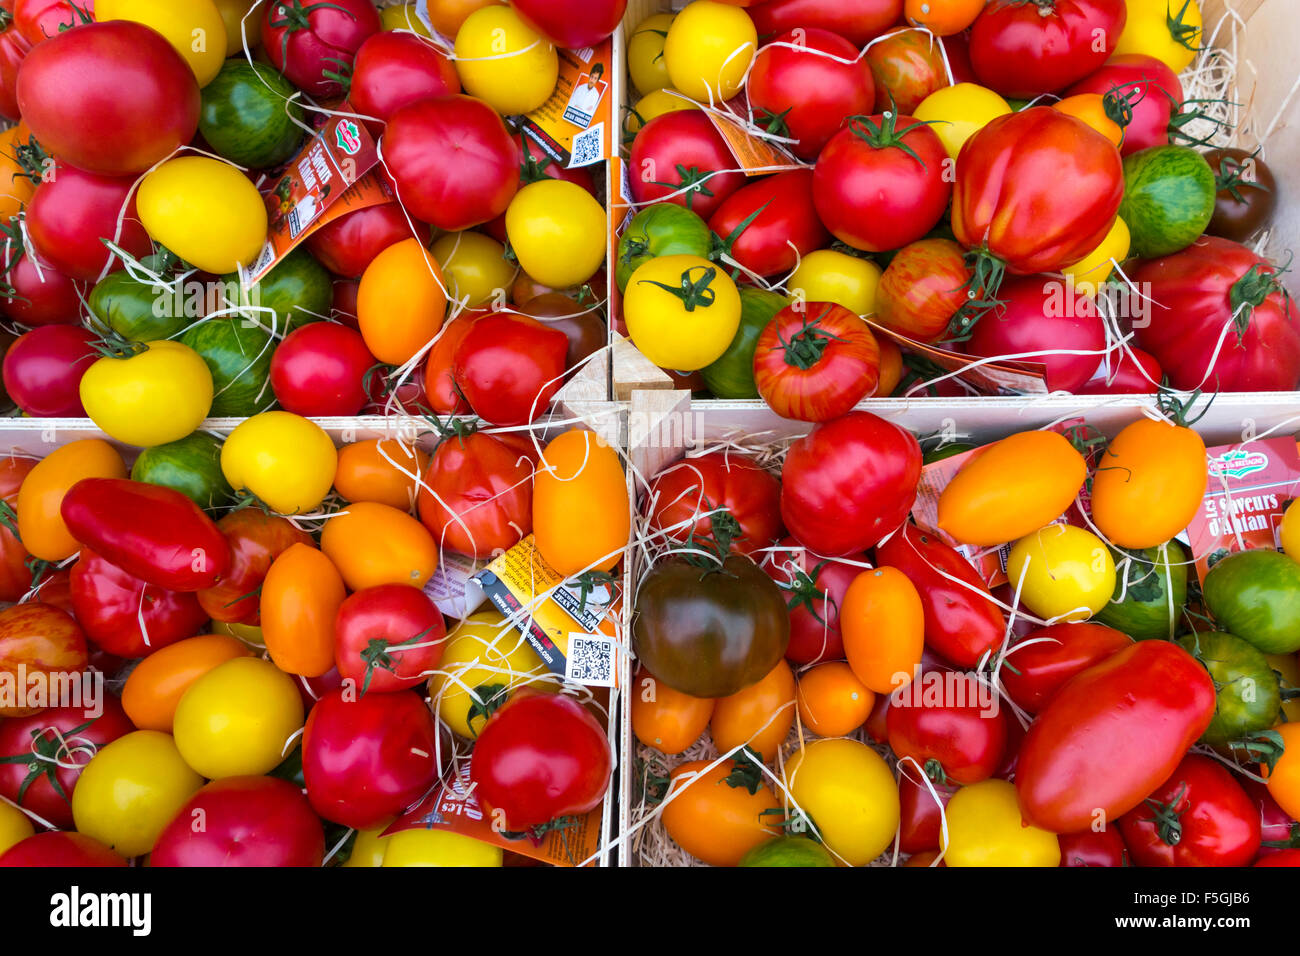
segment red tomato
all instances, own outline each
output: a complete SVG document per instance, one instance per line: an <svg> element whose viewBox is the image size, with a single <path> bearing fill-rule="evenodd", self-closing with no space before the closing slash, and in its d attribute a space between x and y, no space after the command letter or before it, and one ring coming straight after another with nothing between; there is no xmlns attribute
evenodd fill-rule
<svg viewBox="0 0 1300 956"><path fill-rule="evenodd" d="M19 0L13 0L12 7L15 26L30 44L35 45L68 29L91 22L94 11L94 0Z"/></svg>
<svg viewBox="0 0 1300 956"><path fill-rule="evenodd" d="M1260 820L1257 809L1228 769L1212 758L1196 754L1188 754L1167 780L1157 788L1138 806L1119 819L1119 827L1137 866L1244 866L1253 860L1260 847Z"/></svg>
<svg viewBox="0 0 1300 956"><path fill-rule="evenodd" d="M1053 0L1049 3L1025 3L1020 0L992 0L972 25L970 41L971 62L979 82L1004 96L1029 99L1045 93L1059 91L1099 68L1112 52L1126 22L1125 0Z"/></svg>
<svg viewBox="0 0 1300 956"><path fill-rule="evenodd" d="M971 301L971 272L964 262L965 253L961 246L950 240L935 237L908 244L895 255L882 275L877 291L875 320L887 328L921 342L933 342L943 337L957 312Z"/></svg>
<svg viewBox="0 0 1300 956"><path fill-rule="evenodd" d="M907 29L898 31L878 41L867 50L865 57L874 78L875 87L874 112L894 111L908 116L932 93L949 85L941 44L937 38L921 30Z"/></svg>
<svg viewBox="0 0 1300 956"><path fill-rule="evenodd" d="M785 658L799 665L844 659L844 649L839 620L841 607L849 587L867 562L865 553L849 557L855 564L814 554L791 537L786 537L773 549L762 554L760 563L765 572L786 592L790 623L790 639Z"/></svg>
<svg viewBox="0 0 1300 956"><path fill-rule="evenodd" d="M1104 358L1093 377L1081 387L1075 390L1076 394L1153 394L1157 392L1162 381L1164 374L1158 362L1149 353L1130 345L1117 353L1112 352Z"/></svg>
<svg viewBox="0 0 1300 956"><path fill-rule="evenodd" d="M434 344L427 355L424 371L425 387L429 407L436 415L462 415L471 412L470 406L458 389L453 376L452 367L456 350L471 326L482 315L468 310L444 325L439 338Z"/></svg>
<svg viewBox="0 0 1300 956"><path fill-rule="evenodd" d="M91 24L66 31L37 44L25 58L18 82L18 102L24 120L45 149L77 168L104 176L137 176L190 142L198 127L200 95L193 71L162 35L143 24L122 20Z"/></svg>
<svg viewBox="0 0 1300 956"><path fill-rule="evenodd" d="M22 34L12 20L6 17L7 22L0 30L0 116L15 121L21 118L16 92L17 76L23 60L32 45Z"/></svg>
<svg viewBox="0 0 1300 956"><path fill-rule="evenodd" d="M1267 784L1244 777L1240 782L1257 809L1261 825L1261 841L1260 858L1280 853L1300 846L1300 824L1280 808L1270 793Z"/></svg>
<svg viewBox="0 0 1300 956"><path fill-rule="evenodd" d="M29 716L3 719L0 725L0 795L57 827L72 828L74 824L70 801L82 770L100 748L135 730L116 697L104 693L101 697L102 713L95 717L86 699L81 706L52 707Z"/></svg>
<svg viewBox="0 0 1300 956"><path fill-rule="evenodd" d="M385 162L399 200L415 218L449 231L460 231L488 221L503 213L518 189L517 149L500 116L484 102L462 94L420 100L399 109L390 117L382 143ZM465 155L474 157L473 163L464 161Z"/></svg>
<svg viewBox="0 0 1300 956"><path fill-rule="evenodd" d="M1131 646L1133 642L1127 635L1101 624L1087 623L1060 623L1032 631L1011 647L999 676L1009 696L1017 705L1030 714L1038 714L1071 678L1114 654Z"/></svg>
<svg viewBox="0 0 1300 956"><path fill-rule="evenodd" d="M1266 856L1262 856L1252 865L1256 867L1300 867L1300 849L1285 849ZM3 858L0 858L0 865L3 865Z"/></svg>
<svg viewBox="0 0 1300 956"><path fill-rule="evenodd" d="M312 322L295 329L276 348L271 359L270 380L277 402L286 410L305 417L350 416L358 414L370 398L363 385L367 372L377 364L360 333L343 325L329 322Z"/></svg>
<svg viewBox="0 0 1300 956"><path fill-rule="evenodd" d="M494 425L523 425L535 421L548 410L552 400L562 385L569 340L562 332L526 316L507 313L495 313L479 319L466 331L454 354L452 373L454 381L477 416Z"/></svg>
<svg viewBox="0 0 1300 956"><path fill-rule="evenodd" d="M230 549L231 558L228 571L214 587L197 592L197 598L204 611L217 621L255 625L259 623L259 591L274 558L295 543L312 544L311 536L284 518L253 508L243 508L224 516L217 524Z"/></svg>
<svg viewBox="0 0 1300 956"><path fill-rule="evenodd" d="M298 786L276 777L236 776L213 781L200 789L180 810L159 835L149 858L151 867L321 867L326 847L322 825ZM202 828L193 825L198 818L203 820Z"/></svg>
<svg viewBox="0 0 1300 956"><path fill-rule="evenodd" d="M399 202L394 201L362 208L339 217L312 233L307 240L308 247L313 256L334 274L350 278L360 276L377 255L389 246L412 237L412 221L422 245L428 245L430 238L428 226L412 219L410 223Z"/></svg>
<svg viewBox="0 0 1300 956"><path fill-rule="evenodd" d="M755 384L764 401L782 418L823 423L844 415L876 390L880 368L880 349L867 323L860 317L841 305L821 301L793 305L780 310L758 335L753 362Z"/></svg>
<svg viewBox="0 0 1300 956"><path fill-rule="evenodd" d="M922 599L926 646L954 665L973 668L985 654L999 648L1005 637L1006 621L1001 610L987 595L988 591L970 563L960 554L932 535L908 523L899 532L877 548L876 557L879 565L897 568L913 583Z"/></svg>
<svg viewBox="0 0 1300 956"><path fill-rule="evenodd" d="M1129 275L1152 301L1144 303L1150 310L1149 322L1135 324L1138 345L1152 354L1167 374L1173 388L1187 391L1202 388L1215 391L1282 391L1295 389L1300 379L1300 311L1277 279L1278 267L1237 242L1205 236L1185 250L1163 258L1144 261Z"/></svg>
<svg viewBox="0 0 1300 956"><path fill-rule="evenodd" d="M798 28L821 28L840 35L859 48L902 20L904 0L769 0L752 7L749 11L760 36L768 36Z"/></svg>
<svg viewBox="0 0 1300 956"><path fill-rule="evenodd" d="M134 179L103 176L85 172L65 163L56 163L52 176L39 184L27 206L27 227L32 243L42 262L49 262L57 270L74 279L95 280L115 261L115 255L104 246L103 239L109 239L137 258L147 257L152 251L152 241L139 220L133 195Z"/></svg>
<svg viewBox="0 0 1300 956"><path fill-rule="evenodd" d="M79 390L81 378L98 357L91 344L97 337L93 332L79 326L50 324L23 334L5 353L2 366L5 391L25 414L35 417L86 417Z"/></svg>
<svg viewBox="0 0 1300 956"><path fill-rule="evenodd" d="M709 220L709 227L724 240L731 240L729 255L745 269L761 276L784 274L795 268L800 258L829 244L830 236L818 217L813 203L812 170L796 170L761 179L736 191L723 202Z"/></svg>
<svg viewBox="0 0 1300 956"><path fill-rule="evenodd" d="M920 772L911 763L899 763L900 836L899 847L901 852L911 854L940 849L942 842L941 830L942 822L941 807L945 809L956 789L931 782L930 786L920 779Z"/></svg>
<svg viewBox="0 0 1300 956"><path fill-rule="evenodd" d="M5 277L12 290L8 297L0 298L0 312L21 325L29 327L60 324L79 325L82 302L89 296L90 285L72 279L45 262L29 248L12 262Z"/></svg>
<svg viewBox="0 0 1300 956"><path fill-rule="evenodd" d="M609 37L619 25L627 6L627 0L512 0L511 6L527 24L556 46L571 50L594 46Z"/></svg>
<svg viewBox="0 0 1300 956"><path fill-rule="evenodd" d="M858 411L816 426L808 435L792 443L782 469L780 511L785 524L797 540L817 553L832 557L847 555L869 549L901 525L913 505L922 462L921 448L911 433L873 414Z"/></svg>
<svg viewBox="0 0 1300 956"><path fill-rule="evenodd" d="M751 555L782 537L784 532L780 516L780 482L745 455L716 452L686 459L660 472L651 483L648 500L650 505L649 529L680 542L693 535L697 539L715 537L715 527L722 529L721 538L729 532L735 551ZM714 524L723 509L739 530Z"/></svg>
<svg viewBox="0 0 1300 956"><path fill-rule="evenodd" d="M425 98L462 92L459 77L449 58L432 42L413 33L383 31L371 35L357 51L348 96L354 112L375 118L380 122L366 122L373 135L379 135L388 119L401 107Z"/></svg>
<svg viewBox="0 0 1300 956"><path fill-rule="evenodd" d="M1016 781L1022 814L1028 823L1059 833L1087 830L1102 813L1108 824L1135 807L1174 772L1190 745L1205 731L1215 713L1216 689L1204 667L1178 645L1161 641L1144 641L1116 654L1076 676L1059 691L1029 729L1020 750Z"/></svg>
<svg viewBox="0 0 1300 956"><path fill-rule="evenodd" d="M273 66L304 92L311 96L324 99L335 98L344 93L341 83L327 75L344 73L352 68L357 52L367 38L380 32L382 26L377 10L369 0L331 0L327 3L297 0L286 2L267 2L263 9L261 31L262 44Z"/></svg>
<svg viewBox="0 0 1300 956"><path fill-rule="evenodd" d="M353 681L360 692L390 693L414 687L426 681L441 659L446 633L443 617L430 598L420 589L403 584L391 584L363 589L348 597L340 607L335 624L335 655L337 670L342 679Z"/></svg>
<svg viewBox="0 0 1300 956"><path fill-rule="evenodd" d="M1167 144L1170 140L1171 119L1183 109L1184 93L1178 77L1168 65L1154 57L1141 54L1122 54L1114 57L1065 92L1070 96L1084 93L1113 94L1126 100L1132 116L1125 128L1120 152L1124 156L1154 146Z"/></svg>
<svg viewBox="0 0 1300 956"><path fill-rule="evenodd" d="M970 675L953 673L934 680L938 691L910 684L895 693L886 719L890 746L900 759L912 758L932 781L943 785L976 783L993 775L1002 762L1008 736L1006 711L999 709L996 692Z"/></svg>
<svg viewBox="0 0 1300 956"><path fill-rule="evenodd" d="M125 867L129 865L127 860L94 839L74 832L49 831L36 834L13 846L0 857L0 867Z"/></svg>
<svg viewBox="0 0 1300 956"><path fill-rule="evenodd" d="M427 792L449 756L448 740L441 739L435 719L423 699L414 692L357 695L356 688L343 688L326 693L313 707L306 721L302 747L303 773L308 798L314 811L327 820L357 829L371 829L390 822Z"/></svg>
<svg viewBox="0 0 1300 956"><path fill-rule="evenodd" d="M478 736L471 756L470 777L487 808L504 814L504 824L513 832L539 826L559 818L584 814L597 807L608 789L612 768L612 751L604 729L579 702L559 694L517 693L490 718Z"/></svg>
<svg viewBox="0 0 1300 956"><path fill-rule="evenodd" d="M491 435L476 433L461 438L451 438L441 443L433 453L418 494L419 517L441 546L472 557L483 558L508 549L521 540L532 529L532 479L535 463L516 446Z"/></svg>
<svg viewBox="0 0 1300 956"><path fill-rule="evenodd" d="M149 584L112 564L88 547L81 547L79 558L71 572L71 598L76 618L90 640L111 654L128 659L143 657L155 650L195 634L209 618L194 594L171 591Z"/></svg>
<svg viewBox="0 0 1300 956"><path fill-rule="evenodd" d="M746 183L745 173L736 171L738 164L721 135L706 114L699 110L680 110L654 117L638 131L631 147L628 175L632 197L638 205L663 200L687 207L707 221L727 198Z"/></svg>
<svg viewBox="0 0 1300 956"><path fill-rule="evenodd" d="M8 682L15 695L12 704L0 705L0 717L24 717L41 710L41 706L20 706L33 698L18 696L18 688L30 689L32 683L24 678L40 674L46 675L46 687L53 675L76 675L85 670L88 662L86 640L82 628L65 612L56 607L40 603L16 604L0 612L0 673L8 674Z"/></svg>
<svg viewBox="0 0 1300 956"><path fill-rule="evenodd" d="M565 359L565 368L576 368L584 359L605 347L608 340L608 331L600 307L595 304L580 305L573 297L560 293L545 293L532 299L528 303L513 310L541 321L549 327L564 333L568 341L568 349Z"/></svg>
<svg viewBox="0 0 1300 956"><path fill-rule="evenodd" d="M747 80L746 92L757 123L766 129L798 141L787 146L800 159L813 161L846 118L871 112L875 97L875 85L870 67L858 55L858 48L840 35L821 28L801 26L797 32L785 32L758 51Z"/></svg>
<svg viewBox="0 0 1300 956"><path fill-rule="evenodd" d="M385 415L397 411L410 415L426 415L429 405L425 388L425 369L423 365L418 366L406 373L399 374L396 368L379 364L370 374L369 402L361 412L367 415Z"/></svg>
<svg viewBox="0 0 1300 956"><path fill-rule="evenodd" d="M923 237L940 221L952 195L950 160L939 136L928 126L906 115L887 114L853 118L830 140L818 158L813 180L813 193L818 214L831 233L850 246L867 252L881 252L900 248Z"/></svg>
<svg viewBox="0 0 1300 956"><path fill-rule="evenodd" d="M1060 867L1122 867L1131 865L1129 854L1119 827L1114 824L1100 830L1085 830L1078 833L1059 835L1061 855Z"/></svg>
<svg viewBox="0 0 1300 956"><path fill-rule="evenodd" d="M953 199L952 225L955 238L968 249L986 250L1015 275L1052 272L1084 258L1099 246L1112 228L1124 192L1121 156L1109 140L1080 120L1049 107L1033 107L992 120L967 141L959 155Z"/></svg>

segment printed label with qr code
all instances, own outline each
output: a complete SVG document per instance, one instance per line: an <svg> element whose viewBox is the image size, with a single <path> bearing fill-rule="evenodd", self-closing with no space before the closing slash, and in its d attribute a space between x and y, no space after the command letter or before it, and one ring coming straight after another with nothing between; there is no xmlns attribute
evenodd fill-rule
<svg viewBox="0 0 1300 956"><path fill-rule="evenodd" d="M577 632L570 632L565 671L565 679L588 686L614 687L616 682L615 673L616 650L613 641L603 635Z"/></svg>
<svg viewBox="0 0 1300 956"><path fill-rule="evenodd" d="M568 168L578 168L600 162L604 158L604 134L605 124L601 122L574 136L571 148L571 158Z"/></svg>

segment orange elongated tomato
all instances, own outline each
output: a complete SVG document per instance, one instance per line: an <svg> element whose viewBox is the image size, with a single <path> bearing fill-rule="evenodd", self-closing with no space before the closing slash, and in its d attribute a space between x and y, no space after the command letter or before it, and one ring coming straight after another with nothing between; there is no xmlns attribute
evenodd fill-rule
<svg viewBox="0 0 1300 956"><path fill-rule="evenodd" d="M1091 508L1093 520L1106 539L1121 547L1131 549L1152 548L1167 541L1184 530L1203 501L1208 481L1208 464L1204 442L1197 433L1186 427L1143 418L1125 427L1108 446L1098 464L1093 480Z"/></svg>
<svg viewBox="0 0 1300 956"><path fill-rule="evenodd" d="M42 560L53 562L60 561L78 552L81 546L68 529L61 515L61 504L68 490L84 477L128 478L127 469L120 455L108 442L98 439L85 439L72 442L55 450L36 465L23 480L17 502L19 537L29 553Z"/></svg>
<svg viewBox="0 0 1300 956"><path fill-rule="evenodd" d="M1019 432L988 447L964 465L940 495L938 503L938 527L966 545L996 546L1023 537L1056 520L1072 502L1086 479L1087 467L1084 458L1063 435L1048 431Z"/></svg>
<svg viewBox="0 0 1300 956"><path fill-rule="evenodd" d="M743 745L760 754L767 763L774 761L793 724L796 710L796 688L794 674L783 657L768 674L756 683L732 695L715 700L710 726L713 740L721 754Z"/></svg>
<svg viewBox="0 0 1300 956"><path fill-rule="evenodd" d="M771 789L761 781L753 794L744 783L730 784L725 781L736 768L735 761L725 761L707 772L703 772L711 761L700 760L683 764L672 770L669 794L663 806L662 821L669 836L683 849L704 862L714 866L736 866L749 850L778 836L779 829L767 822L773 818L763 813L779 805Z"/></svg>
<svg viewBox="0 0 1300 956"><path fill-rule="evenodd" d="M631 531L631 510L625 475L617 453L594 432L580 429L563 433L547 444L534 479L532 507L535 540L540 553L555 570L567 577L586 570L610 571L619 563Z"/></svg>
<svg viewBox="0 0 1300 956"><path fill-rule="evenodd" d="M138 729L171 733L176 709L183 694L199 678L227 660L252 655L248 646L236 638L222 635L203 635L186 639L163 648L146 657L133 669L124 686L121 699L124 710Z"/></svg>
<svg viewBox="0 0 1300 956"><path fill-rule="evenodd" d="M408 512L413 506L418 488L418 479L427 468L429 456L422 450L392 438L366 440L346 445L340 449L334 484L337 491L349 502L371 501L384 504Z"/></svg>
<svg viewBox="0 0 1300 956"><path fill-rule="evenodd" d="M357 591L386 584L404 584L422 588L438 566L438 548L433 536L422 523L405 512L384 504L372 502L356 502L348 506L345 511L327 521L321 534L321 550L338 570L349 589Z"/></svg>
<svg viewBox="0 0 1300 956"><path fill-rule="evenodd" d="M263 583L260 607L263 640L273 662L286 673L308 677L322 676L334 666L335 619L347 593L340 572L326 555L309 545L297 543L282 552L272 564Z"/></svg>
<svg viewBox="0 0 1300 956"><path fill-rule="evenodd" d="M924 646L924 616L923 605L915 586L903 572L893 567L883 567L861 572L850 584L840 610L840 625L848 665L861 683L876 694L887 694L909 682L920 662Z"/></svg>
<svg viewBox="0 0 1300 956"><path fill-rule="evenodd" d="M642 667L634 680L631 702L631 718L633 733L642 744L652 747L667 755L678 754L692 746L706 729L714 712L714 703L712 699L692 697L674 690L656 678Z"/></svg>

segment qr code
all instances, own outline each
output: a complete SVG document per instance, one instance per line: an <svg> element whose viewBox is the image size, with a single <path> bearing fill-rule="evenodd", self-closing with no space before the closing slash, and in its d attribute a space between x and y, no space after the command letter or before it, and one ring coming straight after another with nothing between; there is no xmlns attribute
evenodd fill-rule
<svg viewBox="0 0 1300 956"><path fill-rule="evenodd" d="M570 633L565 670L565 680L592 686L614 686L614 645L610 640L600 635Z"/></svg>
<svg viewBox="0 0 1300 956"><path fill-rule="evenodd" d="M593 164L603 159L604 125L603 121L574 136L572 143L570 168L577 168Z"/></svg>

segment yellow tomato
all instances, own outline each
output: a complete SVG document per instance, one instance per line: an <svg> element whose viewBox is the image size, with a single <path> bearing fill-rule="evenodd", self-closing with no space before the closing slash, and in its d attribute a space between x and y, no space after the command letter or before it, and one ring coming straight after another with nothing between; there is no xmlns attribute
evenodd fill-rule
<svg viewBox="0 0 1300 956"><path fill-rule="evenodd" d="M536 545L547 562L566 578L585 570L609 571L618 565L627 546L631 528L630 503L626 479L618 453L591 431L578 429L563 433L546 446L534 479L532 513Z"/></svg>
<svg viewBox="0 0 1300 956"><path fill-rule="evenodd" d="M294 679L266 660L242 657L218 665L190 685L177 704L173 723L176 746L187 764L209 779L246 775L265 775L282 762L292 748L291 738L304 726L304 707Z"/></svg>
<svg viewBox="0 0 1300 956"><path fill-rule="evenodd" d="M387 846L392 837L381 836L387 825L373 829L358 831L349 858L340 866L354 868L377 868L383 865Z"/></svg>
<svg viewBox="0 0 1300 956"><path fill-rule="evenodd" d="M1020 432L981 450L977 456L967 461L940 494L938 505L938 527L963 543L986 547L1016 540L1054 521L1066 510L1080 490L1088 473L1084 457L1059 433L1047 431Z"/></svg>
<svg viewBox="0 0 1300 956"><path fill-rule="evenodd" d="M1060 862L1060 846L1056 835L1023 822L1015 786L1003 780L989 779L962 788L952 797L946 809L948 831L943 862L950 867L1057 867Z"/></svg>
<svg viewBox="0 0 1300 956"><path fill-rule="evenodd" d="M357 315L361 333L368 349L379 361L394 365L402 365L419 353L441 330L447 310L446 286L436 258L415 237L394 244L383 250L366 268L361 278L357 295Z"/></svg>
<svg viewBox="0 0 1300 956"><path fill-rule="evenodd" d="M735 284L726 273L706 259L689 255L672 255L651 259L639 267L630 278L624 298L624 316L630 338L645 357L662 368L689 371L701 369L720 358L729 347L740 325L741 299Z"/></svg>
<svg viewBox="0 0 1300 956"><path fill-rule="evenodd" d="M211 627L213 633L217 635L233 637L251 649L258 652L264 651L266 647L264 637L260 626L213 621Z"/></svg>
<svg viewBox="0 0 1300 956"><path fill-rule="evenodd" d="M526 685L535 685L539 689L547 689L550 685L541 681L547 673L546 666L521 634L497 612L482 612L466 618L448 635L438 673L429 679L429 695L443 721L458 735L472 740L482 728L485 721L483 706L489 699L498 704L507 692Z"/></svg>
<svg viewBox="0 0 1300 956"><path fill-rule="evenodd" d="M406 3L385 7L380 10L381 25L385 31L405 30L414 32L422 36L432 38L432 34L417 14L417 3Z"/></svg>
<svg viewBox="0 0 1300 956"><path fill-rule="evenodd" d="M1203 20L1198 0L1127 0L1127 16L1124 28L1111 55L1132 54L1144 54L1163 61L1177 74L1190 66L1203 42L1202 32Z"/></svg>
<svg viewBox="0 0 1300 956"><path fill-rule="evenodd" d="M244 34L247 34L247 48L254 51L260 42L262 6L252 11L254 5L259 0L214 0L225 26L226 32L226 57L245 50Z"/></svg>
<svg viewBox="0 0 1300 956"><path fill-rule="evenodd" d="M27 838L34 835L34 827L30 819L20 809L5 801L0 801L0 855L18 843Z"/></svg>
<svg viewBox="0 0 1300 956"><path fill-rule="evenodd" d="M861 316L874 315L877 291L882 274L881 268L875 262L830 249L815 251L804 257L786 284L790 296L801 297L806 302L830 302L838 304Z"/></svg>
<svg viewBox="0 0 1300 956"><path fill-rule="evenodd" d="M1023 579L1021 600L1030 611L1041 618L1075 622L1087 620L1107 605L1114 591L1117 572L1110 551L1096 535L1084 529L1068 525L1056 524L1041 529L1015 543L1008 558L1007 573L1013 588Z"/></svg>
<svg viewBox="0 0 1300 956"><path fill-rule="evenodd" d="M1285 510L1279 530L1279 535L1281 550L1294 561L1300 562L1300 510L1293 501Z"/></svg>
<svg viewBox="0 0 1300 956"><path fill-rule="evenodd" d="M757 30L750 16L740 7L710 0L694 0L677 15L667 32L664 50L665 65L673 87L696 100L717 105L739 93L757 49Z"/></svg>
<svg viewBox="0 0 1300 956"><path fill-rule="evenodd" d="M1123 262L1128 256L1131 239L1130 231L1123 219L1117 216L1110 231L1100 245L1085 258L1064 268L1062 272L1074 281L1078 290L1086 295L1095 295L1098 287L1108 279L1114 270L1116 263Z"/></svg>
<svg viewBox="0 0 1300 956"><path fill-rule="evenodd" d="M504 217L511 246L523 270L538 282L560 289L583 284L598 271L605 258L607 235L606 213L599 202L583 188L567 181L545 178L521 188L511 202Z"/></svg>
<svg viewBox="0 0 1300 956"><path fill-rule="evenodd" d="M168 340L155 340L144 345L142 351L125 358L104 356L94 362L85 372L79 386L81 400L87 414L101 430L116 440L141 447L151 447L179 440L191 434L206 418L211 408L214 390L211 372L201 356L185 344Z"/></svg>
<svg viewBox="0 0 1300 956"><path fill-rule="evenodd" d="M384 504L372 502L355 502L328 520L321 533L321 551L333 562L350 590L357 591L386 584L402 584L422 588L438 566L438 546L433 536L420 521L405 512Z"/></svg>
<svg viewBox="0 0 1300 956"><path fill-rule="evenodd" d="M626 52L629 73L635 87L643 96L662 89L670 85L664 54L667 33L676 17L671 13L657 13L641 21L628 38Z"/></svg>
<svg viewBox="0 0 1300 956"><path fill-rule="evenodd" d="M99 750L82 771L72 795L72 809L76 830L105 844L123 856L134 857L150 852L159 834L203 783L203 778L186 763L170 735L156 731L142 730L125 735Z"/></svg>
<svg viewBox="0 0 1300 956"><path fill-rule="evenodd" d="M479 232L466 231L446 234L436 241L431 250L440 267L450 295L457 300L463 300L468 308L478 308L495 299L501 304L507 301L509 288L519 270L506 259L504 246L491 237Z"/></svg>
<svg viewBox="0 0 1300 956"><path fill-rule="evenodd" d="M202 270L219 275L235 272L239 266L253 264L266 242L268 223L266 205L253 183L231 164L205 156L184 156L169 160L144 177L137 194L137 207L141 222L151 237L181 258Z"/></svg>
<svg viewBox="0 0 1300 956"><path fill-rule="evenodd" d="M503 852L501 848L448 830L432 829L413 829L397 832L388 838L382 865L386 867L500 867L503 863Z"/></svg>
<svg viewBox="0 0 1300 956"><path fill-rule="evenodd" d="M34 466L24 479L19 491L16 505L18 533L23 545L34 557L51 562L61 561L75 554L81 546L68 530L61 516L61 504L68 490L82 478L128 478L128 471L119 453L108 442L98 439L82 439L57 448Z"/></svg>
<svg viewBox="0 0 1300 956"><path fill-rule="evenodd" d="M131 671L121 694L122 706L136 728L172 733L175 711L180 699L193 683L220 664L237 657L248 657L250 652L246 644L231 636L214 634L192 637L164 647L146 657Z"/></svg>
<svg viewBox="0 0 1300 956"><path fill-rule="evenodd" d="M913 112L917 120L932 123L931 127L941 140L950 157L955 160L968 139L994 119L1011 113L1012 109L1005 99L991 90L972 83L961 83L942 88L929 95Z"/></svg>
<svg viewBox="0 0 1300 956"><path fill-rule="evenodd" d="M337 452L332 440L319 426L305 418L282 411L272 411L253 416L235 427L221 449L221 465L224 476L235 490L247 490L280 514L296 514L309 512L318 506L331 489L337 465Z"/></svg>
<svg viewBox="0 0 1300 956"><path fill-rule="evenodd" d="M887 764L874 750L859 741L841 738L817 740L804 746L785 765L786 784L795 802L811 820L826 847L853 867L867 865L892 844L900 819L900 807L896 782Z"/></svg>
<svg viewBox="0 0 1300 956"><path fill-rule="evenodd" d="M97 0L94 12L96 21L124 20L141 23L159 32L187 63L193 72L201 89L214 79L227 55L227 30L222 14L212 0Z"/></svg>
<svg viewBox="0 0 1300 956"><path fill-rule="evenodd" d="M628 134L634 134L653 119L665 114L678 111L700 109L699 105L669 88L653 91L640 99L636 103L628 112L625 122L625 129Z"/></svg>
<svg viewBox="0 0 1300 956"><path fill-rule="evenodd" d="M558 77L558 55L554 46L525 23L511 7L493 5L476 10L467 17L456 36L454 49L456 68L466 93L481 99L502 115L526 114L543 105L555 90Z"/></svg>

